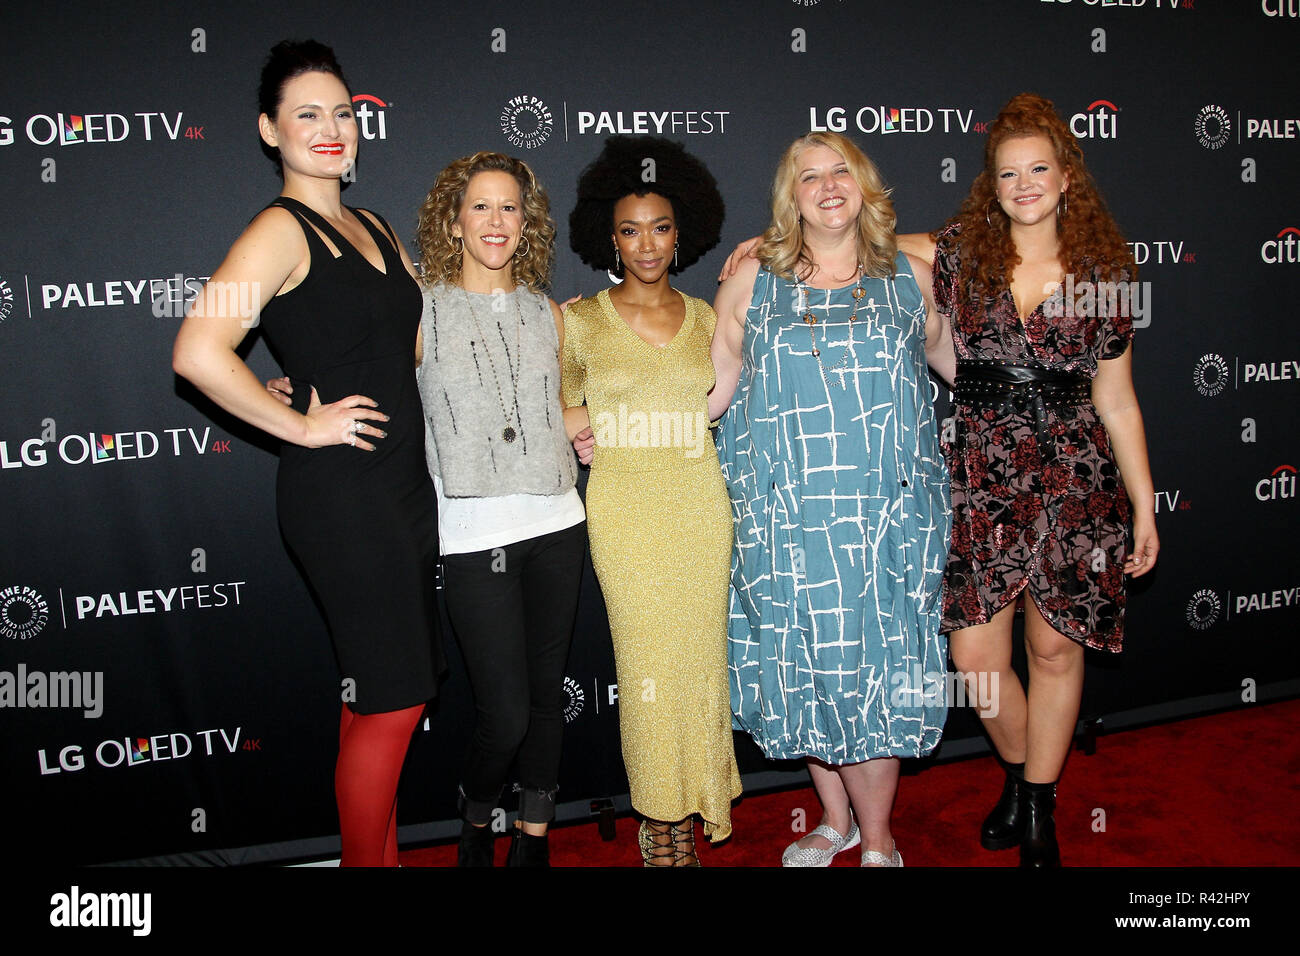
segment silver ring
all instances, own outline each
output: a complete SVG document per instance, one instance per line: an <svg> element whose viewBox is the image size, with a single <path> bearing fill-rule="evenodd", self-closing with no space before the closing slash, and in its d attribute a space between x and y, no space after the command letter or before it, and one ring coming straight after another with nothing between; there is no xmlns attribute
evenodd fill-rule
<svg viewBox="0 0 1300 956"><path fill-rule="evenodd" d="M350 446L355 447L357 439L356 433L350 434L347 442Z"/></svg>
<svg viewBox="0 0 1300 956"><path fill-rule="evenodd" d="M354 419L351 423L349 430L355 436L363 426L363 423L359 420Z"/></svg>

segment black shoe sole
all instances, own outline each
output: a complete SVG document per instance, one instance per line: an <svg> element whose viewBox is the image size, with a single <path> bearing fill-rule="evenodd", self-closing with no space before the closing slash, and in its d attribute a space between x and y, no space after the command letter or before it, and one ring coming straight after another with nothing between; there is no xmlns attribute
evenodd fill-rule
<svg viewBox="0 0 1300 956"><path fill-rule="evenodd" d="M991 838L981 833L980 840L980 844L985 850L994 851L1001 851L1019 847L1023 839L1023 834L999 838Z"/></svg>

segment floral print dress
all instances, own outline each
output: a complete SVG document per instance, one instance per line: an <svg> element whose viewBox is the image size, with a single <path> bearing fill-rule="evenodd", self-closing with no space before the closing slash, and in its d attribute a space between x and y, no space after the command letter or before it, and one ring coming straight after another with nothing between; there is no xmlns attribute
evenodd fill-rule
<svg viewBox="0 0 1300 956"><path fill-rule="evenodd" d="M944 429L942 447L950 469L953 522L951 549L944 577L942 630L947 631L983 624L1025 590L1047 622L1060 633L1090 648L1116 652L1122 649L1125 586L1122 568L1130 546L1130 504L1104 427L1091 403L1044 409L1042 428L1033 414L955 404L953 426ZM1009 288L992 298L982 296L960 282L960 228L951 224L939 234L934 265L934 292L937 308L950 315L957 358L1038 364L1054 371L1096 375L1098 361L1122 356L1133 336L1130 317L1098 314L1108 310L1067 308L1064 288L1058 288L1022 323ZM1040 436L1048 436L1047 447L1040 447Z"/></svg>

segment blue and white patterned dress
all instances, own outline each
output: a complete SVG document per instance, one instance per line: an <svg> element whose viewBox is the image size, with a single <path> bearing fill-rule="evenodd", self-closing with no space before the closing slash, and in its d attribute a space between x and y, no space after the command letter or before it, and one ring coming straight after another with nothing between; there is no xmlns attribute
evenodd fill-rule
<svg viewBox="0 0 1300 956"><path fill-rule="evenodd" d="M855 323L853 286L835 290L809 289L759 270L746 320L741 379L719 432L719 451L736 525L729 621L729 669L734 720L772 759L810 756L838 766L881 756L921 756L938 744L946 715L946 639L939 634L941 585L951 523L946 467L940 453L924 353L925 306L905 256L899 253L894 279L864 278Z"/></svg>

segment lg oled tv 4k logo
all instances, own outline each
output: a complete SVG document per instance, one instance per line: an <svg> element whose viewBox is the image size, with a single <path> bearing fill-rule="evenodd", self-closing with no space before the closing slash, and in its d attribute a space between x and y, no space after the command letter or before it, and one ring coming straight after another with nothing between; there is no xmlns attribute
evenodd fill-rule
<svg viewBox="0 0 1300 956"><path fill-rule="evenodd" d="M203 125L184 124L184 112L143 111L131 113L68 113L34 114L18 125L30 144L41 146L57 145L63 147L90 144L119 143L136 136L148 141L161 140L177 141L183 139L193 142L205 139ZM0 146L11 146L16 140L13 118L0 115Z"/></svg>

